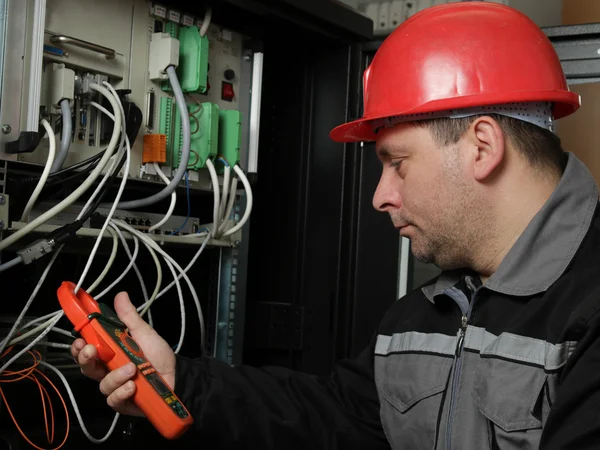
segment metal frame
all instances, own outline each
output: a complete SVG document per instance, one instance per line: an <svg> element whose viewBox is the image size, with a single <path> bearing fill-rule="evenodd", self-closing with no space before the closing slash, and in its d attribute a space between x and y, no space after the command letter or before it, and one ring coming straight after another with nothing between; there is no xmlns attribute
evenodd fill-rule
<svg viewBox="0 0 600 450"><path fill-rule="evenodd" d="M39 125L39 121L42 79L42 69L44 37L46 14L46 0L34 0L32 11L31 51L28 65L29 77L29 84L27 108L27 119L24 131L37 133Z"/></svg>
<svg viewBox="0 0 600 450"><path fill-rule="evenodd" d="M4 147L9 142L18 141L21 131L22 102L26 80L25 73L25 59L27 40L27 33L23 31L27 29L27 11L28 1L9 0L6 9L6 22L3 52L3 72L0 115L0 147ZM18 156L14 155L11 159L16 160Z"/></svg>
<svg viewBox="0 0 600 450"><path fill-rule="evenodd" d="M600 23L589 24L547 27L543 29L555 48L568 81L572 85L586 83L600 82Z"/></svg>
<svg viewBox="0 0 600 450"><path fill-rule="evenodd" d="M237 242L237 247L227 248L221 248L219 256L219 278L217 298L215 336L213 353L214 357L231 365L236 365L242 362L245 313L245 291L246 283L248 238ZM236 203L236 221L240 218L246 202L245 197ZM243 232L247 237L249 224L245 224Z"/></svg>
<svg viewBox="0 0 600 450"><path fill-rule="evenodd" d="M251 91L251 101L249 125L248 161L247 168L249 173L257 173L258 156L259 146L260 118L262 88L263 68L264 54L261 52L255 52L253 56L252 82Z"/></svg>

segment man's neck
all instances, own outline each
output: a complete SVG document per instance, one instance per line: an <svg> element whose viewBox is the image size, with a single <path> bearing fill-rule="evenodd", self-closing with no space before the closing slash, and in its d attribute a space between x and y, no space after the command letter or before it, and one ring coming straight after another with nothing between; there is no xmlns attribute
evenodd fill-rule
<svg viewBox="0 0 600 450"><path fill-rule="evenodd" d="M486 238L480 240L481 245L477 253L481 258L474 258L472 267L479 273L482 282L484 283L495 273L510 250L535 216L547 201L561 179L549 179L543 180L530 178L523 178L501 190L502 194L496 200L496 206L490 217L490 222L483 233Z"/></svg>

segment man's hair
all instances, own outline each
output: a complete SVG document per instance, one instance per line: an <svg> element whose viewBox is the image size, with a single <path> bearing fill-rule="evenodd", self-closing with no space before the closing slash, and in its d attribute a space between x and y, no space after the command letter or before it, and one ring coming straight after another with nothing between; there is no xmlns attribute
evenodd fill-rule
<svg viewBox="0 0 600 450"><path fill-rule="evenodd" d="M566 161L565 153L562 147L560 138L552 132L527 122L498 114L487 114L497 122L505 135L515 149L520 152L534 169L542 173L552 172L560 177L563 173ZM417 121L417 125L429 129L438 145L445 146L456 144L475 120L482 115L460 118L443 118Z"/></svg>

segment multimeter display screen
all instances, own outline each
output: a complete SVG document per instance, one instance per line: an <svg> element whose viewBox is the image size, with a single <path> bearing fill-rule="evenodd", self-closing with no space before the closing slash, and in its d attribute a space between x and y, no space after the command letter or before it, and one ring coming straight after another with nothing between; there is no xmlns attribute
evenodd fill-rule
<svg viewBox="0 0 600 450"><path fill-rule="evenodd" d="M147 380L154 386L161 396L170 393L170 389L166 386L157 373L152 373L148 375L146 375Z"/></svg>

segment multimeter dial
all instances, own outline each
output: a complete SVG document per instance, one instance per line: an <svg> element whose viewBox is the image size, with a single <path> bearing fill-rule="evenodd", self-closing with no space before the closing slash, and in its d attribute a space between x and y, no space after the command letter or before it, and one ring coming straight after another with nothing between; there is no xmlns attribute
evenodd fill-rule
<svg viewBox="0 0 600 450"><path fill-rule="evenodd" d="M143 358L144 356L141 350L136 342L132 338L128 333L122 332L119 337L122 343L131 353L140 358Z"/></svg>

